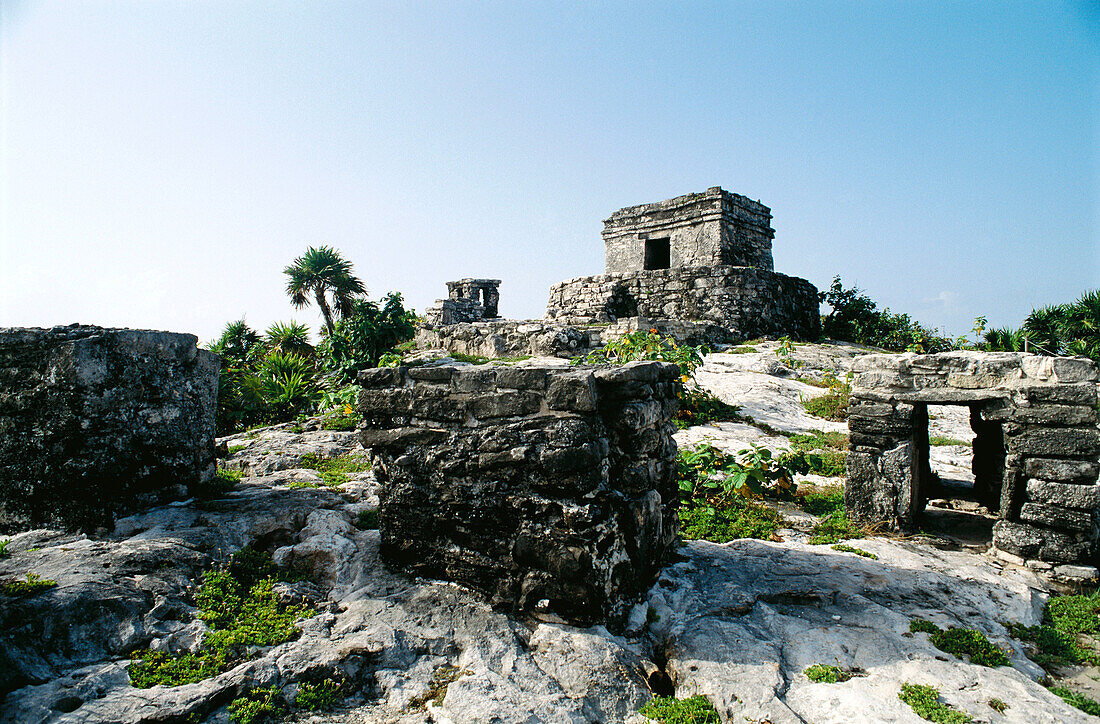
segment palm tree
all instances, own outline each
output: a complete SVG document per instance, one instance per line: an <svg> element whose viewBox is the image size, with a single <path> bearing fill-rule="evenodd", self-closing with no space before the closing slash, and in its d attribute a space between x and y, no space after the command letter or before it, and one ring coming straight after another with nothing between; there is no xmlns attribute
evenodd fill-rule
<svg viewBox="0 0 1100 724"><path fill-rule="evenodd" d="M323 315L328 333L332 333L334 328L333 305L341 316L350 315L357 295L365 294L365 287L359 279L352 275L352 264L330 247L322 246L317 248L309 247L305 253L283 271L288 275L287 291L295 308L301 308L309 304L312 295Z"/></svg>
<svg viewBox="0 0 1100 724"><path fill-rule="evenodd" d="M286 355L293 354L306 358L311 357L315 351L309 341L309 329L306 325L292 321L288 323L277 322L272 324L267 330L264 337L264 342L270 352Z"/></svg>

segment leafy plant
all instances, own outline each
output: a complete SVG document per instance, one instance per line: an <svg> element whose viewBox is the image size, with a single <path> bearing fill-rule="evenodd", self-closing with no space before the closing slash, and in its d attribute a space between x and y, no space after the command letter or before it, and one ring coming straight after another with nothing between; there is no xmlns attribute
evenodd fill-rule
<svg viewBox="0 0 1100 724"><path fill-rule="evenodd" d="M6 550L11 541L9 539L5 539L0 542L0 558L6 557L10 555Z"/></svg>
<svg viewBox="0 0 1100 724"><path fill-rule="evenodd" d="M39 575L35 573L27 572L25 580L11 580L0 583L0 594L12 597L20 597L33 595L47 589L52 588L57 586L57 582L53 580L44 579Z"/></svg>
<svg viewBox="0 0 1100 724"><path fill-rule="evenodd" d="M360 371L376 366L382 356L388 353L393 353L396 347L412 338L415 332L416 317L412 311L405 309L402 296L395 292L387 295L381 304L363 299L355 299L348 312L331 330L324 333L318 351L323 368L339 384L349 384L354 383Z"/></svg>
<svg viewBox="0 0 1100 724"><path fill-rule="evenodd" d="M698 386L685 386L679 393L679 406L673 422L681 428L721 421L746 421L740 413L740 407L723 401L712 393Z"/></svg>
<svg viewBox="0 0 1100 724"><path fill-rule="evenodd" d="M573 364L592 364L605 363L622 364L633 361L650 360L672 362L680 367L682 379L686 381L703 361L702 356L706 351L692 346L678 344L672 337L660 335L656 329L642 330L626 334L615 340L610 341L600 348L591 352L586 356L575 358Z"/></svg>
<svg viewBox="0 0 1100 724"><path fill-rule="evenodd" d="M818 683L835 683L847 681L852 678L851 674L846 671L835 666L823 664L814 664L803 671L809 680Z"/></svg>
<svg viewBox="0 0 1100 724"><path fill-rule="evenodd" d="M930 641L935 647L960 659L965 655L971 663L989 667L1009 666L1010 661L1004 650L990 642L983 633L974 629L954 628L943 629L930 622L914 618L909 627L912 632L926 632L931 634Z"/></svg>
<svg viewBox="0 0 1100 724"><path fill-rule="evenodd" d="M705 500L712 505L728 505L736 498L760 497L766 493L779 497L792 497L795 486L792 473L786 465L766 448L755 445L731 455L703 442L690 449L680 451L678 462L679 468L679 485L682 497Z"/></svg>
<svg viewBox="0 0 1100 724"><path fill-rule="evenodd" d="M336 701L343 695L341 682L331 679L326 679L316 682L307 682L300 684L294 702L298 708L308 711L330 711L334 708Z"/></svg>
<svg viewBox="0 0 1100 724"><path fill-rule="evenodd" d="M1050 691L1061 698L1068 704L1090 715L1100 717L1100 703L1080 693L1064 687L1050 687Z"/></svg>
<svg viewBox="0 0 1100 724"><path fill-rule="evenodd" d="M720 718L714 706L703 696L699 695L684 699L679 699L669 696L656 696L640 709L639 713L648 718L666 724L720 724Z"/></svg>
<svg viewBox="0 0 1100 724"><path fill-rule="evenodd" d="M1004 713L1009 708L1008 704L996 697L992 697L987 702L990 707L991 708L999 713Z"/></svg>
<svg viewBox="0 0 1100 724"><path fill-rule="evenodd" d="M236 724L270 724L280 721L290 712L281 694L280 690L276 687L252 688L242 696L232 700L228 708L230 720Z"/></svg>
<svg viewBox="0 0 1100 724"><path fill-rule="evenodd" d="M828 392L820 396L801 400L803 407L812 415L826 419L837 421L843 421L847 419L848 409L851 391L851 373L848 373L845 380L836 380L830 384Z"/></svg>
<svg viewBox="0 0 1100 724"><path fill-rule="evenodd" d="M904 683L899 694L899 699L910 706L914 712L923 719L941 724L966 724L973 721L972 717L965 712L953 708L939 701L939 692L936 688L929 686Z"/></svg>
<svg viewBox="0 0 1100 724"><path fill-rule="evenodd" d="M893 351L909 351L921 353L947 352L955 347L954 341L914 321L906 314L893 314L889 309L879 310L874 302L857 287L845 289L839 277L835 276L829 290L819 294L820 301L829 305L831 311L821 319L823 336L831 339L873 346Z"/></svg>
<svg viewBox="0 0 1100 724"><path fill-rule="evenodd" d="M265 333L264 344L268 352L284 355L295 355L305 358L313 357L314 349L309 340L310 334L309 329L306 325L292 321L288 323L278 322L272 324Z"/></svg>
<svg viewBox="0 0 1100 724"><path fill-rule="evenodd" d="M784 336L779 339L779 346L775 351L776 357L781 361L783 365L791 369L797 369L802 367L802 363L794 359L794 344L789 336Z"/></svg>

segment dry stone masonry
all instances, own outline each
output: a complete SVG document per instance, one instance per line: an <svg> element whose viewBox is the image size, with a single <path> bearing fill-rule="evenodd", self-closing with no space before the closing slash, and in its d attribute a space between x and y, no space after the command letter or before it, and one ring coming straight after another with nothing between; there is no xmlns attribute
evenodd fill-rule
<svg viewBox="0 0 1100 724"><path fill-rule="evenodd" d="M818 291L810 282L773 271L771 213L767 206L714 186L703 193L691 194L661 202L620 209L604 222L606 274L566 280L551 287L546 313L542 322L494 320L497 308L496 280L467 279L448 283L449 297L428 309L417 339L419 345L493 357L503 356L583 353L625 332L652 328L691 344L732 342L761 336L815 339L820 335Z"/></svg>
<svg viewBox="0 0 1100 724"><path fill-rule="evenodd" d="M928 405L956 404L969 406L975 437L973 449L976 496L1000 514L993 533L993 548L1018 558L1055 564L1095 564L1100 505L1100 431L1097 427L1097 363L1081 358L1042 357L1021 353L952 352L932 355L866 355L854 360L855 377L849 410L850 449L847 460L846 508L853 519L863 522L883 522L896 529L911 530L917 526L933 481L928 459Z"/></svg>
<svg viewBox="0 0 1100 724"><path fill-rule="evenodd" d="M459 582L489 597L495 606L516 612L547 610L582 625L598 622L621 623L626 610L653 584L678 532L674 429L676 365L640 361L620 367L402 367L367 370L361 373L362 444L371 450L380 484L381 553L390 566L409 573Z"/></svg>
<svg viewBox="0 0 1100 724"><path fill-rule="evenodd" d="M0 530L11 532L45 525L88 530L110 525L115 515L186 494L186 486L203 482L213 475L215 454L214 423L219 367L217 355L198 349L194 335L74 325L49 329L25 328L0 329Z"/></svg>

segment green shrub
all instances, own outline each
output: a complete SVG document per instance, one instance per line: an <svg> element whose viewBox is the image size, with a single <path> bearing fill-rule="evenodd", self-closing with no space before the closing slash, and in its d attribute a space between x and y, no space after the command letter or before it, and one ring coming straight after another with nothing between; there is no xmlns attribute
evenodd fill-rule
<svg viewBox="0 0 1100 724"><path fill-rule="evenodd" d="M701 362L705 350L687 345L680 345L672 337L660 335L655 328L647 331L638 331L626 334L619 338L608 342L603 347L593 351L583 357L574 358L573 364L598 364L602 363L623 364L633 361L650 360L672 362L680 367L682 379L690 378Z"/></svg>
<svg viewBox="0 0 1100 724"><path fill-rule="evenodd" d="M12 597L20 597L33 595L47 589L52 588L57 586L57 582L52 580L43 579L39 574L27 572L25 580L14 579L0 583L0 594Z"/></svg>
<svg viewBox="0 0 1100 724"><path fill-rule="evenodd" d="M843 421L847 419L851 389L850 378L850 372L847 380L843 381L838 380L829 386L829 391L822 395L810 398L801 398L801 403L808 413L817 417L835 421Z"/></svg>
<svg viewBox="0 0 1100 724"><path fill-rule="evenodd" d="M1025 337L1030 351L1054 356L1065 355L1083 355L1100 362L1100 290L1085 291L1075 302L1033 309L1020 329L1003 328L985 332L983 348L991 350L1023 351Z"/></svg>
<svg viewBox="0 0 1100 724"><path fill-rule="evenodd" d="M175 686L199 681L227 670L247 658L248 647L277 645L298 636L295 621L313 613L307 607L281 605L273 589L277 578L284 578L283 572L275 566L267 555L245 548L232 557L227 565L206 572L196 598L200 618L210 628L199 652L172 655L163 652L143 651L134 653L135 660L128 668L132 685L138 688L147 688L160 684ZM300 581L300 577L291 571L285 578Z"/></svg>
<svg viewBox="0 0 1100 724"><path fill-rule="evenodd" d="M1036 646L1035 661L1045 667L1060 664L1088 664L1100 667L1100 655L1081 640L1085 634L1095 634L1100 627L1100 591L1089 594L1058 596L1049 601L1044 612L1043 622L1039 625L1028 627L1012 623L1006 624L1010 634L1019 639L1031 642Z"/></svg>
<svg viewBox="0 0 1100 724"><path fill-rule="evenodd" d="M1051 687L1050 691L1061 698L1068 704L1090 715L1100 717L1100 703L1079 693L1064 687Z"/></svg>
<svg viewBox="0 0 1100 724"><path fill-rule="evenodd" d="M778 512L761 504L745 501L735 501L721 508L698 503L682 503L679 512L681 536L685 539L700 539L718 543L723 543L742 538L754 538L764 540L773 540L782 520Z"/></svg>
<svg viewBox="0 0 1100 724"><path fill-rule="evenodd" d="M354 524L359 530L377 530L379 527L379 517L377 509L362 510L356 517Z"/></svg>
<svg viewBox="0 0 1100 724"><path fill-rule="evenodd" d="M842 540L864 537L862 531L858 528L851 525L844 510L836 510L814 525L808 543L814 545L835 544Z"/></svg>
<svg viewBox="0 0 1100 724"><path fill-rule="evenodd" d="M334 707L336 702L342 695L342 686L340 682L332 679L327 679L317 682L300 684L294 703L298 708L308 711L331 711Z"/></svg>
<svg viewBox="0 0 1100 724"><path fill-rule="evenodd" d="M810 681L821 683L835 683L847 681L851 679L851 674L835 666L822 664L815 664L805 669L803 673Z"/></svg>
<svg viewBox="0 0 1100 724"><path fill-rule="evenodd" d="M315 470L320 476L325 484L331 487L335 487L350 481L350 474L371 470L369 460L363 455L350 454L331 458L324 458L314 453L307 453L300 458L299 467Z"/></svg>
<svg viewBox="0 0 1100 724"><path fill-rule="evenodd" d="M833 513L844 511L844 491L838 490L830 493L810 493L798 499L803 510L815 516L827 516Z"/></svg>
<svg viewBox="0 0 1100 724"><path fill-rule="evenodd" d="M930 686L904 683L898 698L910 706L917 715L926 720L941 724L966 724L974 720L965 712L953 708L940 702L938 689Z"/></svg>
<svg viewBox="0 0 1100 724"><path fill-rule="evenodd" d="M416 317L412 310L405 309L401 294L394 292L389 294L379 303L359 298L352 303L349 313L336 323L332 332L325 334L318 348L318 354L323 369L339 381L349 385L355 381L360 371L376 366L382 355L394 352L396 347L412 338L415 332Z"/></svg>
<svg viewBox="0 0 1100 724"><path fill-rule="evenodd" d="M0 558L6 557L11 554L7 553L7 548L10 543L10 539L6 539L1 541L0 542Z"/></svg>
<svg viewBox="0 0 1100 724"><path fill-rule="evenodd" d="M682 498L703 500L713 505L726 505L737 499L760 497L766 495L789 498L793 496L795 486L793 474L782 458L774 456L769 449L754 445L731 455L705 442L691 448L678 451L678 483Z"/></svg>
<svg viewBox="0 0 1100 724"><path fill-rule="evenodd" d="M863 557L873 560L879 560L877 555L861 549L845 544L836 544L831 546L832 550L854 554Z"/></svg>
<svg viewBox="0 0 1100 724"><path fill-rule="evenodd" d="M1010 661L1004 650L996 646L981 632L974 629L954 628L943 629L930 622L915 618L910 624L910 632L925 632L931 634L930 641L938 649L962 659L965 654L971 663L989 667L1009 666Z"/></svg>
<svg viewBox="0 0 1100 724"><path fill-rule="evenodd" d="M251 689L242 696L232 700L228 708L230 720L236 724L270 724L281 721L290 713L278 687Z"/></svg>
<svg viewBox="0 0 1100 724"><path fill-rule="evenodd" d="M667 724L720 724L720 719L718 713L712 704L703 696L698 695L685 699L677 699L673 697L656 696L639 710L642 715L650 719Z"/></svg>
<svg viewBox="0 0 1100 724"><path fill-rule="evenodd" d="M320 425L322 430L343 431L353 431L357 429L362 420L361 416L354 414L335 413L323 417Z"/></svg>
<svg viewBox="0 0 1100 724"><path fill-rule="evenodd" d="M889 309L878 310L877 305L858 288L845 289L839 276L835 276L829 290L818 294L821 301L829 305L832 311L822 317L822 332L824 337L840 341L847 341L895 351L909 351L921 353L947 352L955 347L954 341L912 320L908 315L891 313Z"/></svg>
<svg viewBox="0 0 1100 724"><path fill-rule="evenodd" d="M999 713L1003 713L1009 708L1008 704L1001 700L995 697L989 699L987 703L991 708Z"/></svg>

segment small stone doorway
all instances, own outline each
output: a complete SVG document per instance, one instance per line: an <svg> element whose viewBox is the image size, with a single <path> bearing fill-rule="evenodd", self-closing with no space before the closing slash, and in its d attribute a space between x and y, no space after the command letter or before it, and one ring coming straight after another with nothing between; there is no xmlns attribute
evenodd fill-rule
<svg viewBox="0 0 1100 724"><path fill-rule="evenodd" d="M671 259L670 248L670 238L659 238L655 239L646 239L645 243L644 270L650 270L666 269L670 268Z"/></svg>

